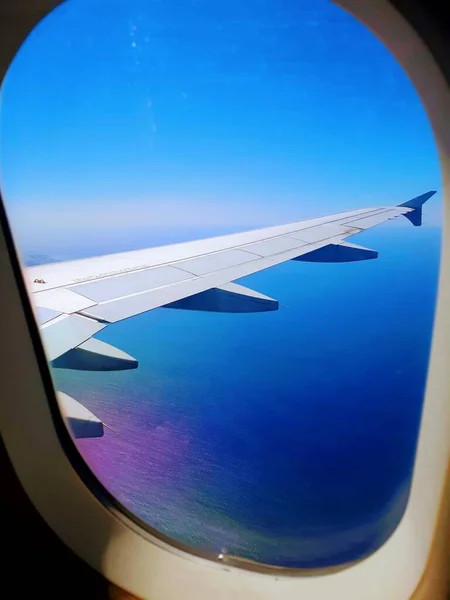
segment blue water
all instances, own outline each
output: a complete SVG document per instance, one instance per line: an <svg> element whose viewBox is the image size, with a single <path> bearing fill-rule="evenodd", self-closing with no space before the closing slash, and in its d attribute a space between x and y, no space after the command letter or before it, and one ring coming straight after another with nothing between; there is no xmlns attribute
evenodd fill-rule
<svg viewBox="0 0 450 600"><path fill-rule="evenodd" d="M239 281L281 301L279 312L233 315L159 309L107 328L97 336L139 358L139 369L130 372L90 373L53 370L57 387L80 400L120 434L107 430L103 438L78 441L80 451L103 484L127 507L154 528L198 549L232 554L267 563L296 567L329 566L358 558L380 547L396 527L406 506L423 399L434 314L440 245L440 229L387 226L358 236L355 242L380 250L378 260L349 264L286 263Z"/></svg>

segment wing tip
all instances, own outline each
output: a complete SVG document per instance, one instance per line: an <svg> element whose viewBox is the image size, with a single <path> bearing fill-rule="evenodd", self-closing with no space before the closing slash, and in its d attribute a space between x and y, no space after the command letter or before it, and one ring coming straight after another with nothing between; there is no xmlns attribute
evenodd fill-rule
<svg viewBox="0 0 450 600"><path fill-rule="evenodd" d="M434 195L437 193L437 190L431 190L427 192L398 205L399 206L411 208L418 209Z"/></svg>
<svg viewBox="0 0 450 600"><path fill-rule="evenodd" d="M431 190L421 195L411 199L397 206L402 207L410 208L413 210L403 215L415 226L422 226L422 214L423 204L429 200L433 196L437 193L437 190Z"/></svg>

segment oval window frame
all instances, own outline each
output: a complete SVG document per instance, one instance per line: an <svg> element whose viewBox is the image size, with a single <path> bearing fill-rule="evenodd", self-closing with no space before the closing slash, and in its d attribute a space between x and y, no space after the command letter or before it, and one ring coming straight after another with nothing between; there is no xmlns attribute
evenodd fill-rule
<svg viewBox="0 0 450 600"><path fill-rule="evenodd" d="M139 596L156 600L188 599L233 598L270 598L297 599L299 594L319 600L331 597L344 597L350 600L360 600L362 589L367 600L378 600L382 597L410 598L423 575L433 541L436 521L448 471L450 448L450 376L448 372L450 359L450 326L450 237L446 227L450 206L450 88L428 48L410 24L385 0L338 0L334 2L361 21L386 45L409 76L421 99L434 131L444 180L444 229L438 298L428 378L410 497L406 511L397 529L379 550L356 564L325 576L319 573L306 577L271 573L258 573L198 557L150 535L116 508L106 508L83 481L64 451L55 423L58 419L48 402L43 382L43 372L36 347L40 345L22 284L17 278L18 265L5 259L0 262L0 276L3 283L0 317L0 326L10 346L2 365L3 391L0 407L0 428L9 456L25 490L43 517L65 543L90 565L115 584ZM42 12L27 17L24 34L60 2L42 2ZM13 241L0 236L0 256L6 256Z"/></svg>

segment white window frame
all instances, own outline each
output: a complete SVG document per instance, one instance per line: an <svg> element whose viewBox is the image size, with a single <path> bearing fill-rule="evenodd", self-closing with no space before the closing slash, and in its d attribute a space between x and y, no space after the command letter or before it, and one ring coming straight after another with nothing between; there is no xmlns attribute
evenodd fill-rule
<svg viewBox="0 0 450 600"><path fill-rule="evenodd" d="M24 306L7 250L5 239L0 233L0 330L2 334L0 416L0 431L15 470L24 488L41 515L64 542L90 565L112 582L138 596L155 600L251 600L255 599L320 600L335 597L350 600L407 600L417 587L427 564L449 462L450 444L450 239L447 226L450 207L450 88L427 47L410 25L384 0L336 0L336 4L349 11L364 23L386 44L410 77L421 98L435 133L444 180L444 229L438 299L428 379L410 497L404 516L394 532L381 548L365 559L333 573L289 576L275 570L263 573L215 562L189 553L150 534L116 508L106 507L82 480L61 445L43 383L43 376L36 357L42 350L36 353L30 333L30 322L24 318Z"/></svg>

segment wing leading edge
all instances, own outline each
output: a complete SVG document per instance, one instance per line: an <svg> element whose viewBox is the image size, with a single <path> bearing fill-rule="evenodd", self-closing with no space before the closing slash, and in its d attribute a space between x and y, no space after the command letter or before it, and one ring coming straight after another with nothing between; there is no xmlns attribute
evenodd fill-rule
<svg viewBox="0 0 450 600"><path fill-rule="evenodd" d="M290 260L314 262L350 262L377 258L378 252L344 241L349 237L403 215L415 226L422 225L422 205L437 192L430 191L397 206L358 210L290 224L161 247L26 268L26 278L48 359L54 367L89 370L113 370L137 368L137 361L120 350L91 337L108 325L160 307L176 309L222 312L256 312L278 310L278 301L234 283L238 279ZM75 437L104 434L101 421L87 411L86 426L81 427L84 406L80 405L76 419L67 419L77 424L72 430ZM60 396L73 412L75 400Z"/></svg>

